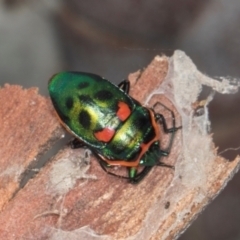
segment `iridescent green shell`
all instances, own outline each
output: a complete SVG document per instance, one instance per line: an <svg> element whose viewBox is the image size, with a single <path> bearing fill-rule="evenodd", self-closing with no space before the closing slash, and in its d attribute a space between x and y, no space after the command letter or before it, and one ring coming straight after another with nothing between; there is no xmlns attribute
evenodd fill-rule
<svg viewBox="0 0 240 240"><path fill-rule="evenodd" d="M53 104L60 119L66 128L72 133L81 141L92 148L99 154L105 158L113 161L117 160L130 161L136 161L143 150L140 144L145 144L154 139L156 135L152 122L149 109L145 108L119 88L108 81L97 75L87 73L73 72L62 72L52 77L49 83L49 91ZM114 133L109 141L102 141L96 137L96 133L103 131L105 128L111 129ZM127 119L122 119L118 117L119 106L122 102L130 111ZM159 153L153 158L155 162L159 157ZM144 158L142 164L148 162L148 158Z"/></svg>
<svg viewBox="0 0 240 240"><path fill-rule="evenodd" d="M70 72L62 72L52 77L49 82L49 92L54 106L61 120L67 129L69 129L77 138L95 148L101 149L106 145L104 142L100 142L93 134L104 129L107 125L109 128L116 129L122 123L116 115L118 108L118 102L120 101L126 103L132 111L135 107L135 104L133 100L119 88L107 80L97 75L88 73Z"/></svg>

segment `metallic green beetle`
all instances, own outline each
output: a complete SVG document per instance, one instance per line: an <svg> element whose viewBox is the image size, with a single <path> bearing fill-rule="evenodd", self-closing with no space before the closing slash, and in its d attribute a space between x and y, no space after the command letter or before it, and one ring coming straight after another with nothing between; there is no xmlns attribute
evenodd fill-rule
<svg viewBox="0 0 240 240"><path fill-rule="evenodd" d="M108 173L115 176L126 178L132 183L137 183L141 181L151 169L155 165L159 166L172 167L161 162L160 158L169 154L173 142L174 134L180 127L175 127L175 120L174 113L164 106L172 114L172 128L167 128L165 119L163 115L154 112L154 110L144 107L137 101L128 95L129 89L129 81L125 80L117 86L105 79L97 75L88 73L78 72L62 72L53 76L49 82L49 91L51 99L62 125L72 134L77 138L72 141L72 148L87 146L97 155L101 167ZM157 123L162 124L165 133L171 133L171 136L168 148L164 151L160 149L160 131ZM117 175L108 170L113 166L120 166L128 168L128 177Z"/></svg>

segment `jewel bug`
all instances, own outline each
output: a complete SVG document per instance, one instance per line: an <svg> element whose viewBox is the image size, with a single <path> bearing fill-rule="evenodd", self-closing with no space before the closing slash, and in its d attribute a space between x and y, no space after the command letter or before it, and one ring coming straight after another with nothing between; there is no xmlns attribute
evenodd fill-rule
<svg viewBox="0 0 240 240"><path fill-rule="evenodd" d="M89 147L96 156L99 162L104 171L112 175L128 179L132 183L137 183L141 181L154 166L173 167L160 161L162 156L167 156L171 149L175 132L181 127L175 127L175 117L173 111L164 106L171 114L172 120L172 127L168 129L164 115L154 112L154 108L149 108L142 106L139 102L128 95L130 86L129 80L125 80L117 86L105 79L95 74L80 72L62 72L53 76L49 81L48 87L51 100L58 116L62 124L75 138L71 143L72 148L85 147ZM168 147L163 151L160 147L160 133L159 124L161 124L165 133L171 134ZM128 171L128 176L120 176L108 170L114 166L126 167Z"/></svg>

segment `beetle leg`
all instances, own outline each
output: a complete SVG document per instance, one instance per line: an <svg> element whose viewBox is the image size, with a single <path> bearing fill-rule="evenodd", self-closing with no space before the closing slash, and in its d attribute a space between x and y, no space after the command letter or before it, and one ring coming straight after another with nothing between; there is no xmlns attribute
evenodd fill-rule
<svg viewBox="0 0 240 240"><path fill-rule="evenodd" d="M118 83L118 87L124 91L124 92L128 94L129 92L130 87L130 83L128 79L123 80L119 85Z"/></svg>
<svg viewBox="0 0 240 240"><path fill-rule="evenodd" d="M136 175L136 170L135 172L135 176L131 176L130 173L130 172L134 170L133 169L129 169L129 175L130 183L135 184L137 184L149 173L153 166L145 166L141 172L137 174ZM158 166L165 167L169 168L174 169L174 166L168 165L162 162L159 162L155 165Z"/></svg>
<svg viewBox="0 0 240 240"><path fill-rule="evenodd" d="M134 179L136 177L137 173L137 168L135 167L129 167L128 170L129 175L129 179Z"/></svg>
<svg viewBox="0 0 240 240"><path fill-rule="evenodd" d="M166 164L162 162L159 162L156 164L157 166L166 167L174 170L176 168L174 166Z"/></svg>
<svg viewBox="0 0 240 240"><path fill-rule="evenodd" d="M141 172L139 173L137 173L137 168L135 167L129 167L128 170L129 177L118 175L111 172L107 170L107 168L111 168L112 166L108 164L104 161L96 154L96 157L102 169L108 174L119 178L128 179L130 183L134 184L138 184L149 172L152 168L154 166L145 166ZM162 163L157 164L157 165L169 167L173 167L168 165Z"/></svg>
<svg viewBox="0 0 240 240"><path fill-rule="evenodd" d="M154 103L153 109L158 104L162 105L163 107L171 113L172 119L172 127L170 128L167 127L166 121L163 115L159 113L155 113L154 111L155 120L160 123L163 127L164 132L167 133L171 133L171 135L168 147L167 148L165 151L161 150L161 155L163 156L167 156L169 153L171 149L173 142L173 141L175 134L176 131L182 128L182 126L176 127L175 124L175 117L174 112L164 105L162 103L158 102L155 105Z"/></svg>
<svg viewBox="0 0 240 240"><path fill-rule="evenodd" d="M155 120L161 124L162 124L164 132L166 133L170 133L175 132L179 129L183 127L182 126L176 127L175 124L175 117L174 112L167 107L163 104L159 102L156 102L153 107L154 114ZM172 128L168 128L166 122L166 121L163 115L159 113L156 113L154 109L157 104L160 104L161 105L167 110L171 113L172 119L172 126L173 126Z"/></svg>
<svg viewBox="0 0 240 240"><path fill-rule="evenodd" d="M76 137L75 139L73 139L70 143L71 148L73 149L85 147L85 144L77 139Z"/></svg>
<svg viewBox="0 0 240 240"><path fill-rule="evenodd" d="M120 178L126 179L130 179L129 177L118 175L111 172L106 169L109 168L113 167L113 166L108 164L104 161L96 154L96 157L101 167L107 174Z"/></svg>
<svg viewBox="0 0 240 240"><path fill-rule="evenodd" d="M106 169L109 168L113 167L113 166L104 161L100 158L97 156L97 158L101 166L104 170L108 172Z"/></svg>
<svg viewBox="0 0 240 240"><path fill-rule="evenodd" d="M155 114L156 121L159 120L160 120L160 124L162 124L164 132L167 133L171 133L171 135L170 139L169 144L166 150L161 152L161 153L163 156L167 156L169 153L171 149L173 142L173 141L175 134L176 131L181 128L181 126L179 127L175 127L175 118L173 112L171 111L173 118L173 127L171 128L167 128L166 121L163 115L161 114Z"/></svg>
<svg viewBox="0 0 240 240"><path fill-rule="evenodd" d="M141 172L137 174L136 173L135 171L135 175L136 174L134 177L130 177L129 175L130 183L135 184L137 184L149 173L153 166L145 166ZM133 170L131 169L129 169L129 174L130 172L131 171Z"/></svg>
<svg viewBox="0 0 240 240"><path fill-rule="evenodd" d="M173 126L172 128L168 128L166 122L166 121L163 115L159 113L155 113L155 120L159 122L163 127L164 132L167 133L171 133L175 132L179 129L183 127L182 126L178 127L175 127L175 117L172 111L171 110L172 118L172 122Z"/></svg>

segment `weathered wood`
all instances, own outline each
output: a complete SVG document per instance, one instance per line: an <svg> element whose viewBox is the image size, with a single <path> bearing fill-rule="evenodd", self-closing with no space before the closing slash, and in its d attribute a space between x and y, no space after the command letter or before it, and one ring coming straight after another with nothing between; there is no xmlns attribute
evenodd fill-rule
<svg viewBox="0 0 240 240"><path fill-rule="evenodd" d="M89 152L84 149L72 150L67 146L62 150L42 169L40 173L13 197L11 201L5 201L5 206L0 215L0 239L46 239L50 238L75 239L129 239L172 239L178 236L202 210L219 192L239 167L239 158L231 162L213 155L213 159L204 170L207 176L203 189L194 187L191 183L187 184L187 174L178 175L185 156L182 149L186 147L186 137L184 138L185 127L182 131L177 132L170 156L162 160L169 164L176 165L175 171L171 169L155 167L145 179L138 185L131 185L124 180L105 174L93 156L89 162ZM55 130L61 128L53 114L53 110L49 101L45 99L36 108L41 118L36 122L35 111L30 111L27 103L24 111L9 113L12 117L12 124L4 128L6 133L4 137L6 141L13 141L13 136L18 132L18 141L31 143L30 145L14 148L9 144L4 145L5 154L0 160L9 163L8 168L20 162L27 167L33 158L41 151L40 147L53 138ZM158 93L149 99L149 94L157 89L169 73L169 59L165 57L156 57L150 65L143 71L129 76L132 86L130 94L140 101L151 105L159 100L174 111L176 115L176 126L181 125L181 119L170 100ZM36 90L23 90L17 86L18 104L26 99L25 92ZM9 94L2 94L13 87L8 86L0 90L1 102L8 102ZM167 123L171 126L171 118L168 111L160 109L167 118ZM161 147L168 145L168 136L162 135ZM10 156L23 156L15 162L9 160L7 152L11 152ZM16 99L6 109L4 115L16 106ZM25 123L20 126L12 129L12 125L17 125L21 119ZM13 181L13 179L4 179L6 183ZM37 149L32 155L29 153ZM208 136L209 142L212 136ZM19 183L18 177L15 182ZM48 132L46 129L53 129ZM207 140L203 136L203 141Z"/></svg>
<svg viewBox="0 0 240 240"><path fill-rule="evenodd" d="M24 91L20 86L11 86L7 84L2 88L0 88L0 140L0 212L19 189L19 185L24 175L36 165L40 157L45 151L51 147L56 140L60 138L63 132L53 114L53 109L48 99L41 96L37 93L37 88L32 88Z"/></svg>

